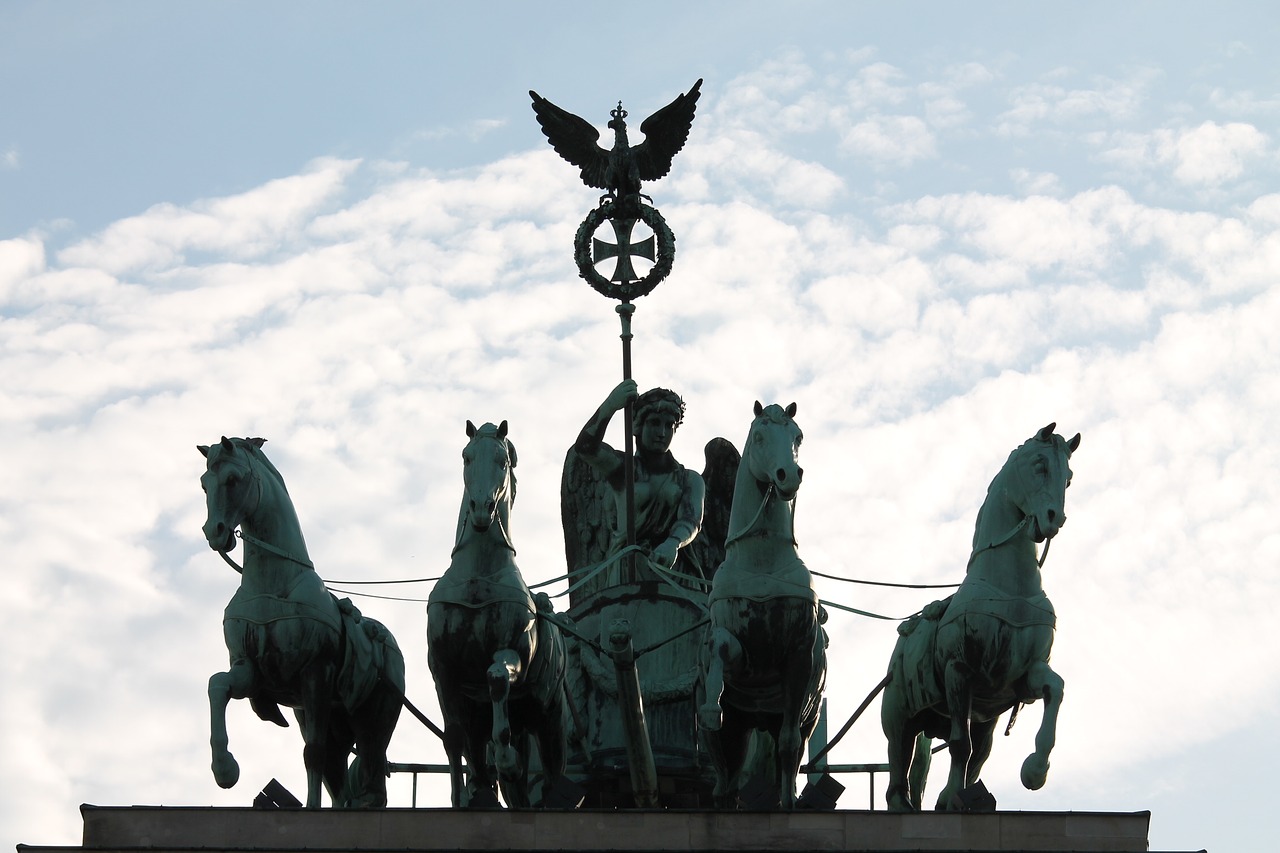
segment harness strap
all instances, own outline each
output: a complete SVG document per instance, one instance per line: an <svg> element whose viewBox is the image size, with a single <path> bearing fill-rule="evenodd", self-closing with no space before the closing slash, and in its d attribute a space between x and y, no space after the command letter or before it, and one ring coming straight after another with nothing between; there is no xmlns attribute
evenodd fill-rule
<svg viewBox="0 0 1280 853"><path fill-rule="evenodd" d="M295 563L314 570L314 566L312 562L306 559L298 557L271 544L246 533L241 529L236 534L243 540Z"/></svg>

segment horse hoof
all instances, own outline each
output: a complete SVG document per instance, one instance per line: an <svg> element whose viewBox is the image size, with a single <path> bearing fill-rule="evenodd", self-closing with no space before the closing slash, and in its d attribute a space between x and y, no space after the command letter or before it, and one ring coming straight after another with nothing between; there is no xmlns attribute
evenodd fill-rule
<svg viewBox="0 0 1280 853"><path fill-rule="evenodd" d="M1021 769L1021 779L1023 786L1030 790L1039 790L1046 782L1050 763L1045 759L1040 758L1037 754L1033 753L1024 760Z"/></svg>
<svg viewBox="0 0 1280 853"><path fill-rule="evenodd" d="M709 704L701 707L698 715L699 727L705 731L716 732L722 728L723 720L723 712L719 705Z"/></svg>
<svg viewBox="0 0 1280 853"><path fill-rule="evenodd" d="M494 764L500 775L505 778L511 778L518 775L520 768L520 755L513 746L495 744L494 755Z"/></svg>
<svg viewBox="0 0 1280 853"><path fill-rule="evenodd" d="M221 788L228 789L234 786L238 781L240 770L237 762L229 752L223 756L215 757L212 763L212 771L216 782Z"/></svg>
<svg viewBox="0 0 1280 853"><path fill-rule="evenodd" d="M886 798L887 810L891 812L902 813L915 811L915 809L905 794L899 789L895 789L887 794Z"/></svg>

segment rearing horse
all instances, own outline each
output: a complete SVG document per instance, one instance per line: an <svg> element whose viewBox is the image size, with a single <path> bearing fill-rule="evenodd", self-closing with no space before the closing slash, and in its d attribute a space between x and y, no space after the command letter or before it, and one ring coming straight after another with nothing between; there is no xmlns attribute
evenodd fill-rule
<svg viewBox="0 0 1280 853"><path fill-rule="evenodd" d="M802 434L794 419L797 405L762 407L758 401L736 478L724 561L715 574L709 598L711 625L702 666L704 699L697 718L716 771L715 800L720 807L736 807L739 776L754 728L770 731L777 745L775 780L782 808L794 808L796 780L804 746L817 723L826 671L826 639L812 577L796 551L792 505L804 473L796 461Z"/></svg>
<svg viewBox="0 0 1280 853"><path fill-rule="evenodd" d="M528 780L529 734L536 738L541 765L551 784L563 774L565 761L564 706L565 647L559 630L548 620L538 618L539 607L550 611L549 600L540 594L536 603L518 570L509 534L510 512L516 493L516 450L507 437L507 422L476 427L468 420L463 474L464 488L451 564L429 595L427 628L429 661L444 719L445 746L450 768L453 807L462 806L462 760L465 756L477 793L470 805L496 806L495 781L509 806L520 808L529 806ZM496 766L498 779L493 778L489 760Z"/></svg>
<svg viewBox="0 0 1280 853"><path fill-rule="evenodd" d="M230 669L210 677L212 770L219 786L229 788L237 782L240 768L228 748L226 711L229 700L247 698L260 718L286 727L279 704L294 708L303 734L308 808L320 807L322 781L336 807L384 807L386 803L386 752L402 705L405 671L403 657L391 634L379 622L363 617L350 601L339 602L328 590L309 559L296 514L280 474L261 451L262 439L223 439L218 444L197 447L207 461L201 484L206 494L208 517L203 529L209 545L241 573L240 586L224 612L223 633L230 656ZM226 555L235 548L237 526L245 543L243 566L238 566ZM347 760L354 746L358 756L348 769Z"/></svg>
<svg viewBox="0 0 1280 853"><path fill-rule="evenodd" d="M1065 492L1071 481L1069 459L1080 443L1079 433L1068 441L1055 434L1052 423L1013 451L989 487L987 497L979 512L965 579L951 598L930 605L900 626L882 705L882 726L888 740L890 779L886 797L892 810L919 809L929 753L929 738L947 738L951 760L950 774L935 807L940 810L969 809L968 787L975 785L990 750L999 715L1018 704L1044 699L1045 709L1033 752L1022 764L1021 779L1026 788L1038 790L1046 780L1064 682L1048 665L1057 617L1041 586L1041 559L1036 557L1036 543L1051 541L1065 522Z"/></svg>

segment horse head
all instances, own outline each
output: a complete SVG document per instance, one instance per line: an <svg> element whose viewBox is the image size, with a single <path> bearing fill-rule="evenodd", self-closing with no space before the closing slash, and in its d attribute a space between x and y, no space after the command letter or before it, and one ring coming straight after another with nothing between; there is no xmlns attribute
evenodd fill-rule
<svg viewBox="0 0 1280 853"><path fill-rule="evenodd" d="M463 511L473 529L483 532L489 529L500 511L514 502L516 487L514 470L517 460L515 448L507 437L508 425L505 420L498 425L487 423L478 428L468 419L466 426L469 441L463 451L464 485Z"/></svg>
<svg viewBox="0 0 1280 853"><path fill-rule="evenodd" d="M259 449L266 439L229 439L223 436L220 443L210 446L201 445L196 447L206 459L206 471L201 477L201 486L206 495L207 519L203 527L207 542L213 550L226 553L235 548L235 529L257 510L262 496L262 484L252 462L250 448Z"/></svg>
<svg viewBox="0 0 1280 853"><path fill-rule="evenodd" d="M1030 523L1032 540L1038 543L1054 537L1065 523L1065 493L1073 476L1068 461L1081 442L1079 433L1068 441L1054 432L1056 424L1051 423L1026 442L1014 450L993 487L999 482L1005 495L1021 512Z"/></svg>
<svg viewBox="0 0 1280 853"><path fill-rule="evenodd" d="M747 466L757 482L770 486L786 501L794 498L803 477L803 469L798 465L797 456L803 433L793 419L798 407L793 402L784 409L775 403L766 407L757 401L754 405L755 418L747 438L741 463Z"/></svg>

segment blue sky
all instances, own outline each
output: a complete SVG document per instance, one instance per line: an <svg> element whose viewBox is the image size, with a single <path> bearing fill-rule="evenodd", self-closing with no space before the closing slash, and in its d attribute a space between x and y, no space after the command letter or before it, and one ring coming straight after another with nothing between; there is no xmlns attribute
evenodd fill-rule
<svg viewBox="0 0 1280 853"><path fill-rule="evenodd" d="M522 465L513 534L531 580L561 573L557 470L567 444L618 376L613 309L575 276L571 236L596 199L544 142L528 105L529 88L602 126L619 98L637 120L705 78L694 131L669 177L648 187L678 239L674 273L636 312L637 379L682 390L690 410L673 449L692 468L712 435L742 442L753 401L798 403L806 474L797 531L810 567L849 576L937 583L959 580L984 488L1011 448L1049 421L1083 435L1064 528L1044 571L1060 619L1053 661L1068 683L1053 771L1044 791L1024 792L1016 778L1040 713L1033 705L994 754L985 780L1006 809L1153 811L1152 848L1266 850L1262 769L1275 765L1280 649L1272 611L1280 591L1276 425L1280 413L1278 137L1280 12L1267 3L992 4L656 3L641 14L560 4L285 4L15 3L0 8L0 453L9 484L0 512L9 605L0 702L7 765L0 814L5 844L74 842L80 803L245 804L272 775L301 790L300 740L232 705L232 737L245 781L223 793L208 774L205 680L226 663L218 623L236 578L204 545L197 445L227 435L262 435L298 506L312 553L326 577L388 578L432 575L448 561L466 422L510 420ZM837 726L883 673L893 635L881 624L833 616L831 707ZM407 649L410 697L433 708L420 604L365 602ZM925 600L831 583L822 594L868 609L906 615ZM392 745L394 761L440 761L440 750L406 718ZM872 721L855 726L840 761L880 761L884 742Z"/></svg>

